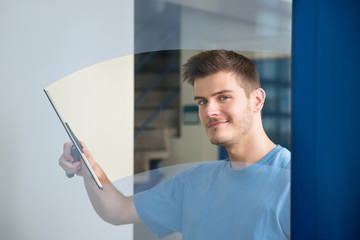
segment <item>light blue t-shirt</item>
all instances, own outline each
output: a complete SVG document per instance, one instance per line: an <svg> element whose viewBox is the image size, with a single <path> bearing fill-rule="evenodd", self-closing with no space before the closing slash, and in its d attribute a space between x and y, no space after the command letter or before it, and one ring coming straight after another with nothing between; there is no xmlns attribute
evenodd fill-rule
<svg viewBox="0 0 360 240"><path fill-rule="evenodd" d="M248 167L238 170L233 169L229 160L210 162L205 163L187 170L147 191L135 194L135 206L140 217L150 230L161 238L173 232L181 232L184 240L256 240L281 240L290 238L290 152L286 149L278 146L260 161Z"/></svg>

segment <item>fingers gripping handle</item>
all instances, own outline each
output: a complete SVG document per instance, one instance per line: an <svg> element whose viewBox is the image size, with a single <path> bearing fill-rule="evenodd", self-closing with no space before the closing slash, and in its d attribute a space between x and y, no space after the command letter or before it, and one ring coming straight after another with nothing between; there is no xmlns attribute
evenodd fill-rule
<svg viewBox="0 0 360 240"><path fill-rule="evenodd" d="M71 154L74 159L73 163L74 162L80 161L80 155L78 151L75 146L74 144L71 148ZM70 174L66 173L66 175L69 179L70 178L74 177L74 174Z"/></svg>

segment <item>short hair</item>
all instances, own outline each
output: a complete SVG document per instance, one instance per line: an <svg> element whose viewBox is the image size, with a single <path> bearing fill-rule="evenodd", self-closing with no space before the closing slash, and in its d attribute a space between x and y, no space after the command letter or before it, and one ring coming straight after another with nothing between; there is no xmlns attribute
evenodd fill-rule
<svg viewBox="0 0 360 240"><path fill-rule="evenodd" d="M260 87L261 87L260 81L256 66L251 60L244 56L235 52L226 50L211 50L202 52L191 57L183 66L183 81L187 82L193 85L197 78L203 78L216 73L220 71L229 72L233 72L237 76L239 80L239 84L244 90L248 98L252 91Z"/></svg>

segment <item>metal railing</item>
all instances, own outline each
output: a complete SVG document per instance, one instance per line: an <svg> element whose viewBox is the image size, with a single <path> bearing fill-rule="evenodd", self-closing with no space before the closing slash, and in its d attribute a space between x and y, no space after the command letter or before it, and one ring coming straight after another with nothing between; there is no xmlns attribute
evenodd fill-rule
<svg viewBox="0 0 360 240"><path fill-rule="evenodd" d="M139 129L137 129L134 135L135 139L136 139L139 134L158 116L160 112L164 110L178 94L179 92L179 87L177 87L173 89L173 90L164 102L158 107L155 110L151 115L150 117L146 119L146 120ZM134 102L135 107L151 90L155 88L158 83L167 75L169 74L174 67L178 64L178 60L177 59L173 59L166 67L156 79L150 83L144 91L137 97L136 98ZM141 60L140 63L135 66L135 71L138 71L147 62L154 56L156 52L150 52L144 59L146 60Z"/></svg>
<svg viewBox="0 0 360 240"><path fill-rule="evenodd" d="M158 107L156 109L154 112L143 124L135 133L135 140L136 138L159 114L162 110L166 108L171 101L178 95L179 91L179 87L178 87L174 89L163 103Z"/></svg>

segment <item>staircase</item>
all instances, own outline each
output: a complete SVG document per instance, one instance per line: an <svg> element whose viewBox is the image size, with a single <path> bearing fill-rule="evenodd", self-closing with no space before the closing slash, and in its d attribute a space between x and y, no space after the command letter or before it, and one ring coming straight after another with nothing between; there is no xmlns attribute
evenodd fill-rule
<svg viewBox="0 0 360 240"><path fill-rule="evenodd" d="M158 164L152 164L152 163L166 160L169 156L169 146L170 138L179 136L179 128L180 124L179 119L180 106L179 93L180 74L179 65L180 53L176 50L168 50L146 53L140 53L135 56L135 128L134 159L134 168L135 174L149 170Z"/></svg>

